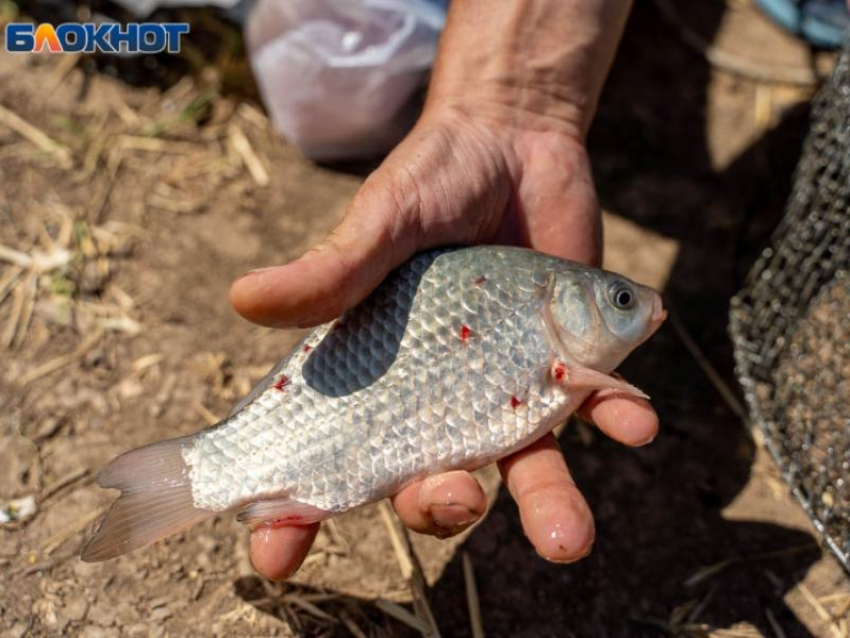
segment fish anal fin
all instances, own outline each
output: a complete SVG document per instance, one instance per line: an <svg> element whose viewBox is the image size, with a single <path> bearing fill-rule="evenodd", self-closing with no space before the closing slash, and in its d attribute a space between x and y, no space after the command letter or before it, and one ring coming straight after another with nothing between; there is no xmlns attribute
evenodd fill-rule
<svg viewBox="0 0 850 638"><path fill-rule="evenodd" d="M285 498L258 500L249 504L236 516L238 521L250 526L265 525L275 526L300 525L307 525L332 517L334 513L303 503Z"/></svg>

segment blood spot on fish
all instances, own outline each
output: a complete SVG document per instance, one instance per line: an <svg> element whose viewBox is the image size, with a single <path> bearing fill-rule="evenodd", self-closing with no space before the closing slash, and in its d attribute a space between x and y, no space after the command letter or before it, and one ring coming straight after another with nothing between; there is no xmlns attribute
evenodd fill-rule
<svg viewBox="0 0 850 638"><path fill-rule="evenodd" d="M303 522L303 517L296 515L292 515L270 520L264 522L263 525L267 527L276 528L286 526L294 526L299 525Z"/></svg>
<svg viewBox="0 0 850 638"><path fill-rule="evenodd" d="M472 334L472 330L465 324L462 324L459 333L459 337L462 342L467 342L469 338Z"/></svg>
<svg viewBox="0 0 850 638"><path fill-rule="evenodd" d="M289 379L285 376L281 376L281 378L276 381L273 386L277 390L281 391L289 384Z"/></svg>
<svg viewBox="0 0 850 638"><path fill-rule="evenodd" d="M515 409L520 406L525 402L518 398L514 395L512 395L510 400L510 404L513 409Z"/></svg>
<svg viewBox="0 0 850 638"><path fill-rule="evenodd" d="M565 364L561 362L558 362L555 367L553 373L555 380L561 382L566 378L567 369Z"/></svg>
<svg viewBox="0 0 850 638"><path fill-rule="evenodd" d="M312 346L308 345L304 345L303 350L304 353L308 353L312 351Z"/></svg>
<svg viewBox="0 0 850 638"><path fill-rule="evenodd" d="M480 276L474 280L474 284L479 287L480 287L485 283L486 283L487 279L485 275Z"/></svg>

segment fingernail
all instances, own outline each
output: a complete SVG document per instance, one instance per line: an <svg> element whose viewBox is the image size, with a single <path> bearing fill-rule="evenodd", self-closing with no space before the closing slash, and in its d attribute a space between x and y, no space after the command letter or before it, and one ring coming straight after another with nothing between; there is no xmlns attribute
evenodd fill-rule
<svg viewBox="0 0 850 638"><path fill-rule="evenodd" d="M472 524L479 518L480 514L463 505L455 503L433 503L427 508L434 525L442 530L445 530L448 535L452 535L464 530Z"/></svg>
<svg viewBox="0 0 850 638"><path fill-rule="evenodd" d="M549 562L557 564L571 564L579 561L585 558L591 554L595 543L591 543L583 554L565 559L559 559L543 556L543 558Z"/></svg>
<svg viewBox="0 0 850 638"><path fill-rule="evenodd" d="M463 503L476 503L481 499L480 490L475 481L463 472L448 472L426 478L421 488L419 497L422 507L428 507L435 505L459 505Z"/></svg>
<svg viewBox="0 0 850 638"><path fill-rule="evenodd" d="M277 269L280 266L273 266L269 267L266 267L250 270L242 274L239 278L243 278L248 277L270 271Z"/></svg>
<svg viewBox="0 0 850 638"><path fill-rule="evenodd" d="M648 445L654 441L657 435L658 434L654 434L647 438L647 439L640 442L635 443L632 447L640 447Z"/></svg>
<svg viewBox="0 0 850 638"><path fill-rule="evenodd" d="M420 490L419 497L420 508L438 530L437 535L441 537L447 537L461 532L477 521L483 513L468 503L477 503L481 498L476 484L468 479L464 480L452 480L453 472L430 477L425 480Z"/></svg>

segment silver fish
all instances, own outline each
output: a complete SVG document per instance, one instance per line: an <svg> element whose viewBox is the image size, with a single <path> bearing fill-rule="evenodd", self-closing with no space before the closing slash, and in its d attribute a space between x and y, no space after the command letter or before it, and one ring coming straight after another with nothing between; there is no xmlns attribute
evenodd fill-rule
<svg viewBox="0 0 850 638"><path fill-rule="evenodd" d="M221 423L190 436L159 442L123 454L104 468L98 478L100 486L123 491L81 556L88 561L103 560L134 550L225 511L239 511L238 519L249 524L264 522L308 524L390 495L415 479L446 470L477 468L522 448L563 422L594 389L613 388L644 397L639 390L610 375L626 356L656 330L665 316L658 293L618 275L516 247L476 247L422 252L391 274L367 299L335 321L316 328Z"/></svg>

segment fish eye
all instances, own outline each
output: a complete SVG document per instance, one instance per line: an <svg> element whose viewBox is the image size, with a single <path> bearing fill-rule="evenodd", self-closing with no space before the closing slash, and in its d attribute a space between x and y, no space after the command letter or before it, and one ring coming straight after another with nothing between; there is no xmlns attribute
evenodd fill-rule
<svg viewBox="0 0 850 638"><path fill-rule="evenodd" d="M614 307L620 310L629 310L635 305L636 295L630 286L624 282L620 281L616 281L609 287L609 298Z"/></svg>

